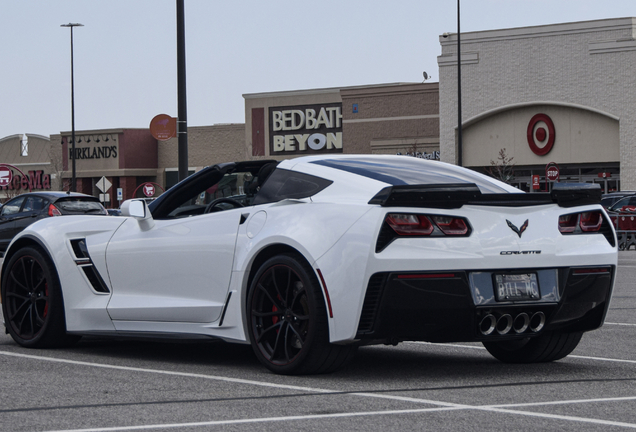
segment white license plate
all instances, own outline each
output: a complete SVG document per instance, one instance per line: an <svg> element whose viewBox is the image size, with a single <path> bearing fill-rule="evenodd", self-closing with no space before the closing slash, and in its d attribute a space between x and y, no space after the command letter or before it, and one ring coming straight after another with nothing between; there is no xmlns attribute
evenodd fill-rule
<svg viewBox="0 0 636 432"><path fill-rule="evenodd" d="M526 273L522 274L494 274L495 291L496 301L502 301L529 300L536 300L540 299L539 287L536 273Z"/></svg>

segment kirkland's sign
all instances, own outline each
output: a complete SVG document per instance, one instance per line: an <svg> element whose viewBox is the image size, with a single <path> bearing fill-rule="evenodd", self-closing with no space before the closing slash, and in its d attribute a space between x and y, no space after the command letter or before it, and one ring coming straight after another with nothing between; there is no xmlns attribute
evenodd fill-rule
<svg viewBox="0 0 636 432"><path fill-rule="evenodd" d="M75 159L101 159L116 158L118 154L117 151L118 150L117 146L103 146L99 147L75 147ZM73 150L69 148L69 159L73 159Z"/></svg>
<svg viewBox="0 0 636 432"><path fill-rule="evenodd" d="M342 103L331 103L329 104L309 105L286 107L269 107L270 155L325 153L342 153Z"/></svg>

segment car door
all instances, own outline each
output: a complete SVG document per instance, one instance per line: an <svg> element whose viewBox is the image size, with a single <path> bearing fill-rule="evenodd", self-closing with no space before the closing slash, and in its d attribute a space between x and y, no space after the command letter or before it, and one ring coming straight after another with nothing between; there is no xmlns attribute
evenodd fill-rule
<svg viewBox="0 0 636 432"><path fill-rule="evenodd" d="M44 210L49 201L41 197L33 195L29 195L25 199L20 212L14 216L15 224L13 228L13 237L30 225L44 216Z"/></svg>
<svg viewBox="0 0 636 432"><path fill-rule="evenodd" d="M172 219L154 220L154 226L148 229L133 218L128 219L113 236L107 248L107 264L112 287L112 295L107 309L112 319L118 321L213 322L219 318L227 295L232 271L235 243L241 216L241 208L219 212Z"/></svg>
<svg viewBox="0 0 636 432"><path fill-rule="evenodd" d="M20 216L20 212L26 196L19 196L5 203L0 211L0 254L4 254L9 244L15 235L16 221Z"/></svg>

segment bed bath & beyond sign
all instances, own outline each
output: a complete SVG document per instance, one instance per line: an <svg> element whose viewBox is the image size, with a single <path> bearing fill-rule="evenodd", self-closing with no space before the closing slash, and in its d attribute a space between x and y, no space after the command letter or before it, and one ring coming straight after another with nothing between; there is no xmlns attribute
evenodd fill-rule
<svg viewBox="0 0 636 432"><path fill-rule="evenodd" d="M289 107L269 107L270 131L270 154L331 153L342 153L342 103L333 103L331 104L295 106Z"/></svg>

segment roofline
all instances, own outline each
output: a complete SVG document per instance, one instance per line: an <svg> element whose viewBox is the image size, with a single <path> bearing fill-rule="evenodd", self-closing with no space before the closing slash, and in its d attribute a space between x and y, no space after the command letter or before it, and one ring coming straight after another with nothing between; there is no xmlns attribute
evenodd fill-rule
<svg viewBox="0 0 636 432"><path fill-rule="evenodd" d="M462 122L462 126L469 126L481 120L499 113L516 109L541 105L561 107L572 108L578 109L602 115L616 121L620 121L620 117L614 115L610 113L586 106L578 104L553 101L535 101L531 102L517 103L499 107L481 113Z"/></svg>
<svg viewBox="0 0 636 432"><path fill-rule="evenodd" d="M390 83L341 87L323 88L301 90L279 91L272 92L252 93L247 93L242 95L244 99L255 99L267 97L280 97L301 96L321 94L335 94L339 95L341 90L349 90L371 88L380 88L390 86L411 85L419 83L411 82L399 82L395 83Z"/></svg>
<svg viewBox="0 0 636 432"><path fill-rule="evenodd" d="M534 37L542 37L569 34L598 32L610 30L630 30L632 37L636 26L636 17L623 17L621 18L615 18L574 22L550 24L535 26L518 27L502 29L488 30L468 32L461 32L461 39L462 43L481 42L491 40L501 40ZM442 46L449 45L456 45L457 41L457 33L445 33L446 37L439 35L439 41Z"/></svg>

